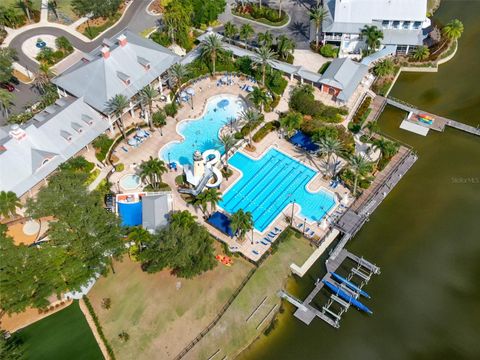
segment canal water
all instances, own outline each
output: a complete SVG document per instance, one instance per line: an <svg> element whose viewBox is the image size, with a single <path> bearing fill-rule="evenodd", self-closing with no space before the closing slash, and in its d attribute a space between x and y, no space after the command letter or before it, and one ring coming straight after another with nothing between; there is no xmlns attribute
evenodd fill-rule
<svg viewBox="0 0 480 360"><path fill-rule="evenodd" d="M280 314L276 328L267 336L263 336L241 355L239 359L393 359L480 359L480 138L448 128L444 133L431 132L426 138L398 129L405 113L388 107L380 120L382 130L391 136L413 146L419 155L419 159L411 170L377 210L348 247L353 253L364 256L381 267L382 274L373 278L366 288L373 300L364 301L375 313L369 317L351 308L343 317L340 329L335 330L317 318L308 327L293 317L293 308L288 304L284 313ZM442 5L436 16L437 21L445 23L456 17L465 24L465 31L460 41L460 48L454 60L441 66L437 74L402 74L391 95L416 105L423 109L475 126L480 122L480 1L454 1L442 0ZM290 292L302 298L313 288L313 282L323 271L322 258L304 278L290 281L288 288Z"/></svg>

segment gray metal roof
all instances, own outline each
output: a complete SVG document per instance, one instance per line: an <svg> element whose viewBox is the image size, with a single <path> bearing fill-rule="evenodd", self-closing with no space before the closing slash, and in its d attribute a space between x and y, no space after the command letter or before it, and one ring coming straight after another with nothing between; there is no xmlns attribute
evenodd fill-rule
<svg viewBox="0 0 480 360"><path fill-rule="evenodd" d="M348 101L348 100L354 92L368 71L368 66L360 63L355 62L348 58L334 59L320 79L320 83L337 88L341 90L337 98L342 101Z"/></svg>
<svg viewBox="0 0 480 360"><path fill-rule="evenodd" d="M159 194L148 194L142 197L142 225L144 229L151 231L155 231L159 228L168 225L168 220L169 214L172 210L172 197L171 193L166 192Z"/></svg>
<svg viewBox="0 0 480 360"><path fill-rule="evenodd" d="M169 50L148 39L142 37L128 30L124 30L105 43L111 44L109 58L103 58L100 47L91 52L88 57L91 61L80 61L52 80L53 83L76 97L83 97L86 103L103 113L108 113L107 108L108 101L117 94L122 94L129 99L162 74L172 65L179 60L178 56ZM121 47L116 39L121 35L125 35L128 43Z"/></svg>
<svg viewBox="0 0 480 360"><path fill-rule="evenodd" d="M384 38L381 40L382 44L403 45L413 45L415 46L422 45L424 37L422 29L414 30L390 29L384 29L383 34Z"/></svg>
<svg viewBox="0 0 480 360"><path fill-rule="evenodd" d="M107 129L109 125L108 121L100 116L96 111L84 103L83 99L64 98L50 109L56 109L54 113L42 112L42 121L33 119L14 130L10 125L0 128L1 141L3 151L0 151L0 190L15 192L19 197L45 178L61 164L77 153ZM84 123L81 118L85 116L89 117L91 124ZM66 138L67 133L70 140Z"/></svg>

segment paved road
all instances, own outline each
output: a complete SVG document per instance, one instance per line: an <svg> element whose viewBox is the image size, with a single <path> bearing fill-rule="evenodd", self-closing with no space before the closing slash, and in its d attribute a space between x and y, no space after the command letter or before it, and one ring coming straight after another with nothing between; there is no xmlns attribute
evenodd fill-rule
<svg viewBox="0 0 480 360"><path fill-rule="evenodd" d="M289 15L291 19L289 24L282 28L277 29L268 27L258 23L253 22L232 16L231 9L237 1L234 0L228 0L227 7L224 13L220 16L219 20L223 23L230 21L237 25L239 27L246 23L250 23L254 29L256 33L270 31L274 36L285 35L296 42L296 48L301 49L309 49L309 31L310 33L309 9L316 4L316 0L287 0L282 2L282 7ZM265 0L261 3L270 5L274 8L278 8L278 2L274 0L272 1ZM223 25L215 29L221 33L223 30Z"/></svg>
<svg viewBox="0 0 480 360"><path fill-rule="evenodd" d="M114 26L101 36L95 40L90 42L86 42L76 37L65 30L49 26L35 28L24 32L12 39L10 46L16 49L18 57L18 62L33 72L38 68L38 63L34 61L22 52L22 46L23 42L32 37L43 35L63 36L67 37L74 47L83 52L89 52L99 46L104 38L112 37L123 29L127 27L134 31L139 32L147 28L154 26L157 22L158 18L147 14L145 10L151 0L134 0L130 6L122 19Z"/></svg>
<svg viewBox="0 0 480 360"><path fill-rule="evenodd" d="M152 16L146 13L146 8L151 0L133 0L132 5L128 8L127 12L120 22L104 34L99 38L91 42L86 42L63 30L54 27L48 26L32 29L20 34L11 40L10 46L16 49L18 58L18 62L29 70L35 72L38 67L38 63L34 61L22 52L22 45L25 40L35 36L47 34L52 35L57 37L64 36L68 38L74 47L83 52L89 52L99 46L104 38L111 37L126 27L135 32L139 33L145 29L158 25L159 17ZM38 101L41 95L30 85L20 84L16 87L14 105L10 113L15 114L23 111L25 107ZM0 126L4 125L6 121L3 111L0 114Z"/></svg>

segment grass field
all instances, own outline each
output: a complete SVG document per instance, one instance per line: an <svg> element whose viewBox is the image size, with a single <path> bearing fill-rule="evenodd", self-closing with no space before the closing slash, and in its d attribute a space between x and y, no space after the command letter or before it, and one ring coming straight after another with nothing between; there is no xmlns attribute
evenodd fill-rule
<svg viewBox="0 0 480 360"><path fill-rule="evenodd" d="M99 348L83 314L80 309L77 300L72 305L33 324L19 331L18 334L25 344L25 359L34 360L57 359L65 359L74 360L87 359L91 360L104 359Z"/></svg>
<svg viewBox="0 0 480 360"><path fill-rule="evenodd" d="M98 281L88 296L99 318L105 334L113 348L117 359L165 359L172 358L178 353L210 323L253 266L241 258L234 258L234 265L230 267L219 265L213 270L189 280L176 278L166 270L155 274L148 274L141 271L140 264L126 259L121 263L117 263L115 267L116 273ZM111 298L111 308L107 311L100 306L103 298ZM118 334L125 330L130 336L129 342L124 343L119 340Z"/></svg>
<svg viewBox="0 0 480 360"><path fill-rule="evenodd" d="M292 262L302 264L314 250L304 238L297 238L291 233L279 246L277 252L270 256L258 269L214 328L186 355L185 359L206 359L213 355L216 351L220 350L214 359L234 359L236 355L258 337L269 323L274 312L270 312L280 301L277 295L277 291L283 288L290 273L289 267ZM266 296L267 298L250 319L246 321Z"/></svg>
<svg viewBox="0 0 480 360"><path fill-rule="evenodd" d="M73 0L56 0L57 4L57 12L59 16L59 19L56 18L53 12L54 11L49 11L49 21L69 24L77 20L78 16L73 12L71 4Z"/></svg>

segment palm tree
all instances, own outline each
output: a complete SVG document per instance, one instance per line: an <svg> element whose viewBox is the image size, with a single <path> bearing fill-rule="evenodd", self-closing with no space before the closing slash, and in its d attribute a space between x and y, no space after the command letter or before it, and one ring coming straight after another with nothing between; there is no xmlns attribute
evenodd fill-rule
<svg viewBox="0 0 480 360"><path fill-rule="evenodd" d="M222 195L218 190L217 188L209 188L204 192L206 200L207 203L210 204L212 214L216 209L216 207L218 203L222 201Z"/></svg>
<svg viewBox="0 0 480 360"><path fill-rule="evenodd" d="M374 134L380 131L380 126L379 126L377 121L371 121L364 127L368 132L368 141L370 141Z"/></svg>
<svg viewBox="0 0 480 360"><path fill-rule="evenodd" d="M197 218L188 211L184 210L185 211L179 211L172 214L170 223L173 224L179 224L181 227L188 228L195 224Z"/></svg>
<svg viewBox="0 0 480 360"><path fill-rule="evenodd" d="M222 143L224 150L225 154L225 158L224 169L228 169L228 164L229 152L234 145L236 141L233 135L229 134L224 134L220 136L220 142Z"/></svg>
<svg viewBox="0 0 480 360"><path fill-rule="evenodd" d="M455 20L450 21L442 30L443 35L449 40L452 41L456 40L462 36L464 30L464 26L462 22L457 19L453 19Z"/></svg>
<svg viewBox="0 0 480 360"><path fill-rule="evenodd" d="M397 153L399 148L399 144L395 142L391 141L388 140L383 137L380 138L373 141L373 146L374 148L379 150L381 154L382 157L386 159L390 159L392 157Z"/></svg>
<svg viewBox="0 0 480 360"><path fill-rule="evenodd" d="M251 127L252 127L256 124L257 124L260 119L261 115L256 109L250 108L240 113L240 118L244 121L247 126L247 124ZM254 131L250 131L249 134L249 142L251 145L252 141L252 132Z"/></svg>
<svg viewBox="0 0 480 360"><path fill-rule="evenodd" d="M6 219L7 218L12 217L16 215L16 209L22 207L20 201L15 193L11 191L6 192L1 190L0 195L0 216L1 216Z"/></svg>
<svg viewBox="0 0 480 360"><path fill-rule="evenodd" d="M240 240L244 239L245 236L248 231L252 230L254 225L253 220L252 214L249 212L244 212L243 209L240 209L232 215L230 220L231 220L230 226L233 233L237 235Z"/></svg>
<svg viewBox="0 0 480 360"><path fill-rule="evenodd" d="M343 150L343 146L341 142L341 141L332 137L324 137L319 140L318 144L320 153L326 155L327 157L326 165L327 169L326 173L329 174L328 173L330 169L330 163L331 157L333 154L341 152ZM334 175L332 172L332 176Z"/></svg>
<svg viewBox="0 0 480 360"><path fill-rule="evenodd" d="M278 16L280 19L282 12L282 6L283 0L278 0L279 4L279 12Z"/></svg>
<svg viewBox="0 0 480 360"><path fill-rule="evenodd" d="M239 31L236 25L229 21L224 26L224 33L227 38L231 40L233 40L235 36L239 33Z"/></svg>
<svg viewBox="0 0 480 360"><path fill-rule="evenodd" d="M394 63L389 59L384 59L375 65L373 71L375 75L380 76L384 76L389 75L393 73L395 69Z"/></svg>
<svg viewBox="0 0 480 360"><path fill-rule="evenodd" d="M9 114L9 110L11 109L13 105L13 101L15 97L13 93L11 93L4 89L0 89L0 107L3 111L5 115L5 118L8 118Z"/></svg>
<svg viewBox="0 0 480 360"><path fill-rule="evenodd" d="M425 60L430 56L430 52L428 47L424 46L420 46L416 48L412 55L412 58L417 61L421 61Z"/></svg>
<svg viewBox="0 0 480 360"><path fill-rule="evenodd" d="M287 115L280 119L280 124L282 128L286 130L287 134L287 136L291 136L294 130L300 128L301 125L303 121L303 118L301 114L296 112L289 112Z"/></svg>
<svg viewBox="0 0 480 360"><path fill-rule="evenodd" d="M42 62L39 66L38 70L35 74L33 83L40 93L42 94L44 93L46 88L50 83L51 78L53 77L53 73L51 72L50 67L47 63Z"/></svg>
<svg viewBox="0 0 480 360"><path fill-rule="evenodd" d="M276 58L276 54L266 46L263 46L258 49L257 48L257 53L253 61L256 64L261 65L262 71L262 84L265 85L265 81L266 71L267 65L271 65L273 60Z"/></svg>
<svg viewBox="0 0 480 360"><path fill-rule="evenodd" d="M277 52L283 60L287 60L290 54L293 54L294 48L295 50L295 42L284 35L282 35L278 37L277 36L276 43Z"/></svg>
<svg viewBox="0 0 480 360"><path fill-rule="evenodd" d="M173 84L173 87L181 85L186 77L188 76L189 72L186 66L180 63L176 63L169 69L168 74L170 80Z"/></svg>
<svg viewBox="0 0 480 360"><path fill-rule="evenodd" d="M17 5L21 10L25 12L25 14L27 17L29 22L31 22L32 21L30 12L31 12L32 7L32 3L31 0L19 0Z"/></svg>
<svg viewBox="0 0 480 360"><path fill-rule="evenodd" d="M200 45L201 49L201 53L202 57L206 58L210 58L212 65L212 74L215 75L215 66L217 57L224 47L220 39L216 34L212 33L205 38Z"/></svg>
<svg viewBox="0 0 480 360"><path fill-rule="evenodd" d="M316 30L315 31L315 45L317 49L319 45L319 38L320 28L323 21L327 13L327 11L321 6L317 6L316 8L310 11L310 19L314 21L315 23Z"/></svg>
<svg viewBox="0 0 480 360"><path fill-rule="evenodd" d="M258 87L254 87L252 92L248 95L248 97L262 113L264 110L264 105L268 102L268 98L267 93L263 88Z"/></svg>
<svg viewBox="0 0 480 360"><path fill-rule="evenodd" d="M263 33L259 33L257 38L260 45L265 47L269 47L272 45L273 41L273 37L270 31L269 32L268 30Z"/></svg>
<svg viewBox="0 0 480 360"><path fill-rule="evenodd" d="M153 158L151 155L147 161L143 161L140 165L140 176L143 180L147 180L153 189L155 190L159 189L159 187L162 181L161 176L168 171L164 162L157 158Z"/></svg>
<svg viewBox="0 0 480 360"><path fill-rule="evenodd" d="M159 128L160 130L160 135L163 136L163 133L162 128L167 124L166 119L167 117L165 111L162 109L158 110L160 111L155 112L152 116L152 122L154 126Z"/></svg>
<svg viewBox="0 0 480 360"><path fill-rule="evenodd" d="M362 36L366 37L367 51L369 54L372 50L375 51L380 45L380 40L383 39L383 32L374 25L372 26L366 25L362 28L361 32Z"/></svg>
<svg viewBox="0 0 480 360"><path fill-rule="evenodd" d="M370 165L365 158L359 155L354 155L349 158L348 165L349 168L352 172L354 176L354 186L353 193L355 197L357 193L358 178L367 174L370 169Z"/></svg>
<svg viewBox="0 0 480 360"><path fill-rule="evenodd" d="M151 84L149 85L148 85L140 91L140 97L143 104L148 106L148 121L150 129L153 130L153 126L152 117L153 112L152 109L153 101L159 94L159 93Z"/></svg>
<svg viewBox="0 0 480 360"><path fill-rule="evenodd" d="M205 217L206 215L207 217L207 204L208 204L206 192L203 192L194 197L191 202L194 207L200 208Z"/></svg>
<svg viewBox="0 0 480 360"><path fill-rule="evenodd" d="M126 139L126 135L124 129L124 125L122 116L127 108L131 105L128 100L125 96L121 94L117 94L111 99L109 101L107 105L107 111L113 114L117 117L119 128L121 132L124 139Z"/></svg>
<svg viewBox="0 0 480 360"><path fill-rule="evenodd" d="M132 252L132 255L135 256L139 253L142 252L144 245L148 243L151 239L151 237L150 233L146 230L140 227L135 227L128 233L127 237L128 241L134 243L136 248L136 252L131 251L132 247L130 247L130 252Z"/></svg>
<svg viewBox="0 0 480 360"><path fill-rule="evenodd" d="M251 39L253 36L255 32L253 28L250 24L245 24L241 26L240 31L240 39L242 39L247 45L250 38Z"/></svg>

